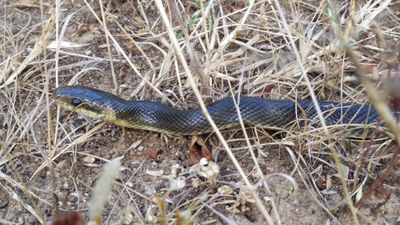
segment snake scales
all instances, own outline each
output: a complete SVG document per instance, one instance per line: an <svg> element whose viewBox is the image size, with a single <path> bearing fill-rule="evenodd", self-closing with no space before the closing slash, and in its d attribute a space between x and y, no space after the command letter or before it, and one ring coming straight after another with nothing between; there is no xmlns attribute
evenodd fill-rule
<svg viewBox="0 0 400 225"><path fill-rule="evenodd" d="M65 86L55 89L55 97L58 105L69 110L75 111L93 118L103 120L121 126L159 132L176 135L191 135L207 133L213 130L200 109L181 110L160 103L148 101L128 101L106 92L82 86ZM238 113L235 107L235 100L239 103L240 114L245 124L273 130L287 130L294 126L319 126L319 120L313 103L309 100L300 100L295 102L288 100L270 100L253 97L240 96L240 99L229 97L225 98L207 106L208 111L218 127L224 129L238 125L239 121ZM318 102L321 109L327 125L343 124L350 125L370 124L378 121L378 113L373 107L367 104L362 105L358 104L323 102Z"/></svg>

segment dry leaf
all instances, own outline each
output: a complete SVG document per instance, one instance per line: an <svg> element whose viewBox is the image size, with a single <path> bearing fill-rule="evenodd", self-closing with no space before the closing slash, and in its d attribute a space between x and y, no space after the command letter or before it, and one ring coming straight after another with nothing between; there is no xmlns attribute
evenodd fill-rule
<svg viewBox="0 0 400 225"><path fill-rule="evenodd" d="M275 85L273 84L269 84L265 85L265 86L263 90L263 96L267 97L268 95L269 97L272 91L275 87Z"/></svg>
<svg viewBox="0 0 400 225"><path fill-rule="evenodd" d="M145 151L144 149L144 154L147 158L152 159L157 159L158 155L162 154L163 150L161 149L146 149Z"/></svg>
<svg viewBox="0 0 400 225"><path fill-rule="evenodd" d="M85 223L85 222L82 218L78 212L61 212L56 215L55 219L52 223L52 225L84 225Z"/></svg>
<svg viewBox="0 0 400 225"><path fill-rule="evenodd" d="M189 155L188 164L191 165L197 164L200 160L201 158L205 158L209 161L213 161L213 159L212 155L210 151L205 144L204 140L201 137L197 136L193 136L191 142L189 150Z"/></svg>

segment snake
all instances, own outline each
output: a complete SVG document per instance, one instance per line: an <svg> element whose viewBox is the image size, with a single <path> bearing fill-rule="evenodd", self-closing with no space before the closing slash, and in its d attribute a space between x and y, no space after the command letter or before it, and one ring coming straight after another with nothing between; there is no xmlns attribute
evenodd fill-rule
<svg viewBox="0 0 400 225"><path fill-rule="evenodd" d="M99 119L123 127L139 129L174 135L198 135L212 132L213 130L201 108L181 109L157 102L138 100L127 100L107 92L89 87L75 85L77 86L61 86L55 89L54 94L57 105L68 110L76 112L95 119ZM278 131L288 131L296 127L316 127L321 126L320 117L312 100L268 99L239 95L226 97L211 104L207 105L207 110L217 127L221 130L238 126L241 121L248 126L253 126ZM344 125L343 130L347 130L349 126L363 127L363 125L370 125L378 122L379 116L375 108L369 104L359 104L323 101L316 101L327 126Z"/></svg>

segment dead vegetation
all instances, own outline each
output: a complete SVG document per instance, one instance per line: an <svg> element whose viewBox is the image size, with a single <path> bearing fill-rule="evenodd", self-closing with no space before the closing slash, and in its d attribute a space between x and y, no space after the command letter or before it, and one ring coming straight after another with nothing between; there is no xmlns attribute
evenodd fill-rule
<svg viewBox="0 0 400 225"><path fill-rule="evenodd" d="M397 122L399 103L398 93L399 73L400 3L395 1L247 1L172 1L72 0L51 2L19 0L2 2L0 85L0 224L82 224L84 220L94 223L117 224L378 224L399 222L400 191L399 186L399 142L400 132ZM282 133L274 133L259 128L247 127L215 132L203 138L215 161L201 161L194 166L189 166L189 137L173 138L150 132L120 128L58 109L52 98L52 91L56 86L80 84L112 92L126 99L143 99L159 101L179 108L192 108L234 94L239 94L278 99L309 99L373 104L381 114L382 122L372 128L387 127L388 132L382 137L378 133L355 141L346 137L346 127L324 126L317 129L306 128ZM112 159L121 163L116 181L110 183L115 175L102 173L102 167ZM108 183L99 190L93 187L109 176ZM112 191L104 193L105 187L113 184Z"/></svg>

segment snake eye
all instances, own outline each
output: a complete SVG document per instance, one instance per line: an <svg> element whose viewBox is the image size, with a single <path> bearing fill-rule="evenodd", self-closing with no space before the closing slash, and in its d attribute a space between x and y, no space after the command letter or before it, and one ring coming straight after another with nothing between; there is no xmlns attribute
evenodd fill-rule
<svg viewBox="0 0 400 225"><path fill-rule="evenodd" d="M71 104L76 107L80 105L82 102L80 99L74 98L71 100Z"/></svg>

